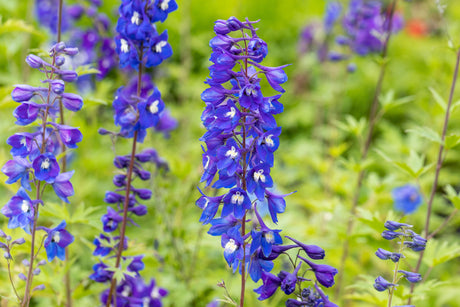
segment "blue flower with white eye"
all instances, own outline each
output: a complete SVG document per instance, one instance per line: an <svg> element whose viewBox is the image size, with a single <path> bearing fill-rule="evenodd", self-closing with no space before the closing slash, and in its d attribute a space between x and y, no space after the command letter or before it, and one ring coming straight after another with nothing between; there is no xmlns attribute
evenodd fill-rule
<svg viewBox="0 0 460 307"><path fill-rule="evenodd" d="M39 180L45 181L48 183L53 183L58 175L60 171L60 167L55 157L52 153L44 153L39 156L33 161L32 166L34 170L35 178Z"/></svg>
<svg viewBox="0 0 460 307"><path fill-rule="evenodd" d="M229 265L233 270L235 272L240 262L243 258L244 253L243 248L243 239L240 233L240 227L234 227L226 234L222 234L221 244L224 249L224 257Z"/></svg>
<svg viewBox="0 0 460 307"><path fill-rule="evenodd" d="M16 195L12 197L9 201L1 210L1 211L8 219L9 217L8 228L13 229L18 227L22 228L25 232L30 233L34 218L35 214L35 204L39 203L36 201L32 201L24 189L20 187Z"/></svg>
<svg viewBox="0 0 460 307"><path fill-rule="evenodd" d="M242 219L247 210L251 209L251 202L247 194L243 189L239 188L233 188L224 196L223 201L222 217L225 217L232 213L233 213L234 217L238 219Z"/></svg>
<svg viewBox="0 0 460 307"><path fill-rule="evenodd" d="M62 221L58 226L52 229L47 229L48 235L45 240L44 245L47 255L48 261L50 262L56 257L63 261L65 260L65 248L69 245L74 241L74 237L65 229L66 225L66 221Z"/></svg>
<svg viewBox="0 0 460 307"><path fill-rule="evenodd" d="M270 168L268 164L262 163L257 165L250 169L247 175L246 179L247 185L247 189L249 193L254 193L257 197L259 201L263 200L265 196L265 189L273 187L273 181L270 175Z"/></svg>
<svg viewBox="0 0 460 307"><path fill-rule="evenodd" d="M234 139L230 138L232 139L228 139L225 145L218 149L217 156L217 167L221 173L225 175L232 176L236 171L239 165L241 155L240 148Z"/></svg>

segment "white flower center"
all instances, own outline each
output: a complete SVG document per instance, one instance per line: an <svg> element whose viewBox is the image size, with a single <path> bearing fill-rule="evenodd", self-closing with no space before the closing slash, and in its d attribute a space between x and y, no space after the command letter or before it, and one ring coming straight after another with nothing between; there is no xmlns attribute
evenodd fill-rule
<svg viewBox="0 0 460 307"><path fill-rule="evenodd" d="M121 293L122 296L127 297L131 295L131 289L130 287L126 285L123 289L123 291Z"/></svg>
<svg viewBox="0 0 460 307"><path fill-rule="evenodd" d="M149 107L149 112L153 114L156 114L159 110L158 108L159 100L155 100Z"/></svg>
<svg viewBox="0 0 460 307"><path fill-rule="evenodd" d="M151 295L150 293L151 298L156 299L160 298L159 288L158 287L154 287L152 290Z"/></svg>
<svg viewBox="0 0 460 307"><path fill-rule="evenodd" d="M121 48L121 52L125 53L129 52L129 46L127 41L123 39L120 40L121 45L120 50Z"/></svg>
<svg viewBox="0 0 460 307"><path fill-rule="evenodd" d="M233 145L230 150L227 151L225 155L226 157L230 157L231 159L235 159L238 155L238 153Z"/></svg>
<svg viewBox="0 0 460 307"><path fill-rule="evenodd" d="M203 207L203 210L206 209L209 203L209 199L206 198L206 202Z"/></svg>
<svg viewBox="0 0 460 307"><path fill-rule="evenodd" d="M265 236L266 241L269 243L274 243L275 239L274 241L274 236L272 231L268 231L270 232L265 233L264 238Z"/></svg>
<svg viewBox="0 0 460 307"><path fill-rule="evenodd" d="M235 252L235 250L239 247L234 243L236 242L232 239L230 239L226 244L224 249L226 250L224 251L231 253Z"/></svg>
<svg viewBox="0 0 460 307"><path fill-rule="evenodd" d="M136 11L135 10L131 19L131 23L134 24L139 25L141 22L139 13Z"/></svg>
<svg viewBox="0 0 460 307"><path fill-rule="evenodd" d="M167 41L161 41L155 45L155 51L156 53L160 53L162 52L162 48L167 45Z"/></svg>
<svg viewBox="0 0 460 307"><path fill-rule="evenodd" d="M60 234L59 232L55 232L53 235L52 240L53 242L58 243L60 242Z"/></svg>
<svg viewBox="0 0 460 307"><path fill-rule="evenodd" d="M160 8L164 11L168 10L169 6L169 4L170 0L165 0L161 3Z"/></svg>
<svg viewBox="0 0 460 307"><path fill-rule="evenodd" d="M255 171L253 177L256 183L257 182L260 180L261 182L265 182L266 178L264 174L263 176L263 169L261 169L256 172Z"/></svg>
<svg viewBox="0 0 460 307"><path fill-rule="evenodd" d="M22 139L21 137L20 143L22 146L26 146L27 142L26 143L26 139L24 136Z"/></svg>
<svg viewBox="0 0 460 307"><path fill-rule="evenodd" d="M113 221L114 220L110 220L107 222L107 226L110 228L112 228L113 224L114 224Z"/></svg>
<svg viewBox="0 0 460 307"><path fill-rule="evenodd" d="M264 140L265 140L265 142L269 147L273 147L274 145L274 141L272 139L273 135L269 135L267 136L266 136Z"/></svg>
<svg viewBox="0 0 460 307"><path fill-rule="evenodd" d="M144 297L143 300L143 305L141 306L145 307L149 307L150 302L150 298L148 297Z"/></svg>
<svg viewBox="0 0 460 307"><path fill-rule="evenodd" d="M46 158L41 164L41 168L44 169L48 169L50 166L49 158Z"/></svg>
<svg viewBox="0 0 460 307"><path fill-rule="evenodd" d="M205 169L207 169L209 165L210 161L210 157L208 156L206 156L207 160L205 165L204 168Z"/></svg>
<svg viewBox="0 0 460 307"><path fill-rule="evenodd" d="M231 200L232 203L235 204L240 205L242 204L244 200L244 196L238 191L236 193L232 195Z"/></svg>
<svg viewBox="0 0 460 307"><path fill-rule="evenodd" d="M21 206L21 210L25 213L29 211L30 207L29 202L25 200L23 200Z"/></svg>
<svg viewBox="0 0 460 307"><path fill-rule="evenodd" d="M229 112L228 112L224 115L227 117L233 118L236 114L236 109L233 107L231 107Z"/></svg>

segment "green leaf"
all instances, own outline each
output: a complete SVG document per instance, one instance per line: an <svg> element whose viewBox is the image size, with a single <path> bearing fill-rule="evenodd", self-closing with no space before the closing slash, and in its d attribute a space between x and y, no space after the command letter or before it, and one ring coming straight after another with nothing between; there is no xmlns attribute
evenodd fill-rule
<svg viewBox="0 0 460 307"><path fill-rule="evenodd" d="M1 24L0 25L0 35L7 33L16 32L20 32L29 33L43 38L44 37L43 33L37 30L37 28L25 23L23 20L10 19L5 22Z"/></svg>
<svg viewBox="0 0 460 307"><path fill-rule="evenodd" d="M431 93L437 104L441 107L443 111L446 111L447 105L446 101L436 92L436 90L431 87L429 87L429 89Z"/></svg>
<svg viewBox="0 0 460 307"><path fill-rule="evenodd" d="M441 138L438 133L431 129L432 128L424 127L415 127L417 128L405 130L407 131L405 132L413 133L419 136L434 142L441 144L443 143Z"/></svg>
<svg viewBox="0 0 460 307"><path fill-rule="evenodd" d="M366 125L366 120L365 118L361 118L358 120L353 117L354 116L348 115L347 115L345 119L345 122L336 121L335 123L336 127L349 133L353 135L358 136L362 135L362 133Z"/></svg>
<svg viewBox="0 0 460 307"><path fill-rule="evenodd" d="M430 267L434 267L440 264L447 262L460 256L460 244L456 242L450 243L446 241L442 241L431 239L427 244L425 251L425 255L423 259L423 262Z"/></svg>
<svg viewBox="0 0 460 307"><path fill-rule="evenodd" d="M402 105L410 102L414 100L414 96L408 96L396 99L395 98L395 93L392 89L385 94L386 95L381 95L379 98L380 103L381 103L383 111L385 111L385 112Z"/></svg>
<svg viewBox="0 0 460 307"><path fill-rule="evenodd" d="M459 195L451 185L447 185L444 189L444 190L446 193L446 197L449 199L456 209L460 210L460 197Z"/></svg>
<svg viewBox="0 0 460 307"><path fill-rule="evenodd" d="M445 148L447 149L451 149L460 144L460 135L458 134L452 134L447 136L446 135L445 142Z"/></svg>
<svg viewBox="0 0 460 307"><path fill-rule="evenodd" d="M97 74L101 72L99 70L95 68L90 65L84 65L76 68L75 70L79 77L80 76L81 76L89 74Z"/></svg>

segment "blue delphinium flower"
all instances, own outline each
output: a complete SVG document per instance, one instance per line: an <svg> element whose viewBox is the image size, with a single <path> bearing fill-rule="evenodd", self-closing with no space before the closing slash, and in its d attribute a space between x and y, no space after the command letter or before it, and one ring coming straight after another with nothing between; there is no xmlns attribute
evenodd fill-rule
<svg viewBox="0 0 460 307"><path fill-rule="evenodd" d="M210 86L202 92L201 98L206 103L201 118L207 131L200 140L204 142L203 151L203 175L201 179L207 187L211 186L216 189L225 189L225 193L211 198L200 190L202 195L195 203L202 211L200 222L211 225L208 233L214 236L220 236L225 260L234 272L239 268L239 273L244 276L247 272L255 283L262 278L263 285L255 290L261 300L270 298L279 286L288 295L294 292L297 285L307 280L302 277L301 267L314 272L314 279L328 287L334 283L335 268L327 267L332 272L328 275L323 267L312 262L292 268L292 272L282 271L276 276L270 273L274 266L273 260L290 249L296 248L304 252L313 259L323 259L324 251L320 247L307 245L295 240L296 245L282 246L281 229L271 229L256 208L266 207L269 211L269 222L278 223L277 215L284 212L286 208L285 198L290 194L280 194L273 191L274 183L271 172L274 162L274 152L279 148L281 129L273 116L283 112L283 105L278 101L285 91L282 85L289 79L283 69L288 66L268 67L261 64L269 52L267 44L257 36L253 21L241 21L233 16L227 20L217 20L214 26L215 36L210 42L212 53L210 57L209 78L204 82ZM262 78L266 80L269 86L281 94L265 97L262 88ZM135 57L131 61L136 64ZM236 33L238 37L230 36Z"/></svg>
<svg viewBox="0 0 460 307"><path fill-rule="evenodd" d="M94 1L86 0L74 5L67 5L65 2L62 6L62 19L61 32L68 37L70 41L81 49L79 55L72 60L74 66L95 64L99 72L96 77L102 80L116 65L116 59L115 44L111 38L112 31L109 18L104 13L99 12L103 1ZM57 31L58 10L56 9L59 5L59 0L35 0L36 16L40 24L54 33L58 32ZM93 89L95 85L90 75L83 75L78 78L77 83L78 88L82 91L87 91ZM86 18L91 19L91 23L84 22Z"/></svg>
<svg viewBox="0 0 460 307"><path fill-rule="evenodd" d="M56 257L61 260L65 260L65 248L69 245L74 241L74 237L65 229L66 225L65 220L56 227L52 229L45 229L48 234L45 240L44 245L47 255L48 261L52 261Z"/></svg>
<svg viewBox="0 0 460 307"><path fill-rule="evenodd" d="M376 256L382 260L391 260L395 265L392 283L381 276L377 277L374 284L374 288L378 291L382 292L388 290L389 292L389 301L391 302L393 294L398 284L397 284L402 277L405 277L409 282L414 283L420 282L422 278L420 274L403 270L399 270L400 259L404 257L403 252L405 248L409 248L415 251L421 251L425 249L427 240L422 237L411 230L413 226L409 224L392 221L386 221L384 227L388 230L382 231L382 237L388 240L399 239L399 248L398 252L391 252L381 248L376 251ZM403 274L398 276L396 272Z"/></svg>
<svg viewBox="0 0 460 307"><path fill-rule="evenodd" d="M394 203L394 208L398 211L402 212L405 214L410 214L415 212L421 204L422 204L423 200L418 188L412 185L406 185L399 187L392 189L392 196Z"/></svg>
<svg viewBox="0 0 460 307"><path fill-rule="evenodd" d="M128 66L138 70L139 74L126 86L122 86L117 90L113 104L115 125L121 129L117 132L99 129L100 134L132 139L132 154L114 157L114 164L119 173L114 176L113 183L116 187L116 191L108 191L105 195L104 201L108 204L107 211L101 218L103 229L107 234L101 234L94 241L95 249L93 254L100 257L100 262L93 267L94 273L89 277L98 282L110 282L109 288L101 294L101 303L105 305L116 301L117 306L161 306L161 300L168 292L156 286L154 279L147 285L139 274L144 267L143 256L122 256L123 251L127 249L128 239L126 235L126 227L129 221L134 224L133 217L147 215L147 206L141 203L152 198L152 192L148 189L133 187L133 181L137 178L143 181L151 180L151 173L144 168L146 164L153 163L160 169L169 169L166 161L153 149L147 149L137 153L137 143L142 143L151 127L167 136L169 131L176 127L176 122L167 112L159 90L153 83L148 75L142 75L143 68L157 66L172 55L172 50L168 42L167 30L160 35L156 30L155 22L165 20L169 13L177 9L175 0L123 0L119 8L119 18L117 23L116 50L119 56L119 63L122 68ZM208 210L202 217L203 221L210 221L214 216L212 208L214 200L203 195L202 206ZM114 275L106 272L119 268L124 263L128 264L123 280L116 280ZM230 251L229 262L235 256ZM118 231L120 236L110 236ZM233 250L230 243L229 251Z"/></svg>
<svg viewBox="0 0 460 307"><path fill-rule="evenodd" d="M83 104L82 98L78 95L65 92L65 82L74 82L77 78L77 72L61 68L65 62L65 56L69 58L75 56L79 49L67 47L62 41L51 47L49 54L50 60L45 60L35 55L28 55L25 63L43 73L44 88L21 84L16 85L11 95L12 99L20 105L13 112L17 124L31 131L16 133L8 138L7 143L12 147L10 151L13 158L4 165L1 170L8 177L7 184L20 181L21 186L18 191L0 211L9 219L8 228L15 228L20 227L27 233L32 235L31 242L30 260L27 260L28 272L19 276L26 282L24 296L20 305L30 305L33 276L38 275L41 271L35 264L39 263L35 248L44 244L50 262L57 256L60 260L65 260L65 248L73 241L73 237L65 228L65 221L52 230L40 225L39 216L40 205L46 205L46 185L51 185L57 197L69 203L68 197L74 194L73 187L70 181L73 172L61 172L57 157L69 148L76 148L78 143L82 141L82 135L78 128L57 124L57 117L66 108L72 111L79 111ZM47 232L47 237L39 246L37 237L40 230ZM32 183L36 191L34 198L30 197L27 191L31 191ZM44 287L38 285L38 291ZM9 253L7 259L13 258Z"/></svg>

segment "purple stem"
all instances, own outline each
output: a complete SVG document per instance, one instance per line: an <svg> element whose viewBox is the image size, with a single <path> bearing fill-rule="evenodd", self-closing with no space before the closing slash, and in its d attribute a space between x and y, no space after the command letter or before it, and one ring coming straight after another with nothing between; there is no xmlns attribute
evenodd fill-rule
<svg viewBox="0 0 460 307"><path fill-rule="evenodd" d="M431 190L430 196L429 200L427 204L427 214L425 223L424 234L424 238L429 238L429 227L431 218L431 214L434 197L437 189L439 176L443 161L444 147L445 138L446 136L448 123L450 115L450 110L453 98L456 83L458 75L460 59L460 49L458 49L456 56L457 56L455 69L451 86L450 93L443 126L442 137L441 136L442 141L439 148L437 163L436 168L435 176ZM416 268L414 273L418 273L420 269L424 254L424 250L420 252L420 253ZM413 283L411 286L410 295L408 301L409 306L412 300L412 294L413 294L415 285Z"/></svg>

